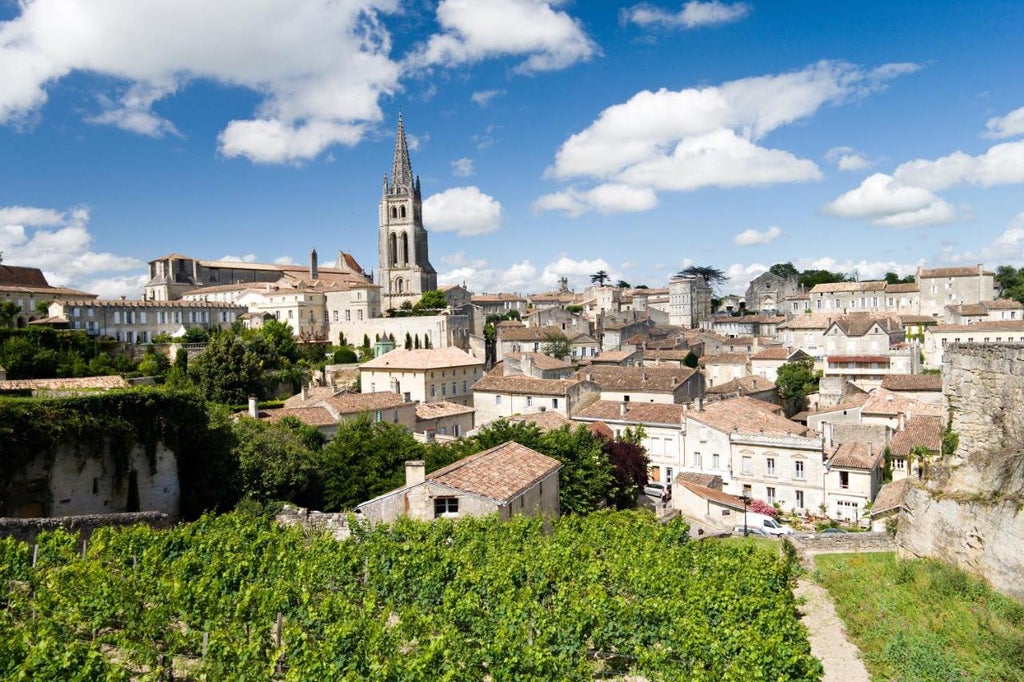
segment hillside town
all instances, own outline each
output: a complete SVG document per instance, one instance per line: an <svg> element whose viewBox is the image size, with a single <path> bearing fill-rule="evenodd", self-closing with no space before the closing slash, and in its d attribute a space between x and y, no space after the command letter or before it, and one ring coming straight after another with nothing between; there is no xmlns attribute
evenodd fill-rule
<svg viewBox="0 0 1024 682"><path fill-rule="evenodd" d="M331 437L340 423L365 414L399 425L425 442L446 442L473 434L501 420L524 420L545 430L580 425L615 438L636 433L649 461L640 487L656 496L663 512L679 513L709 531L729 530L755 500L795 519L824 520L883 531L899 510L907 479L920 479L930 462L948 450L949 412L939 371L948 344L1011 344L1024 342L1024 305L1002 296L995 274L982 266L925 268L899 281L851 281L840 273L801 273L786 262L751 280L745 296L718 296L722 273L712 267L690 267L658 287L612 286L601 271L582 292L567 287L541 293L471 292L461 285L438 287L423 225L420 180L413 172L403 121L399 118L390 173L385 176L379 207L378 268L368 272L344 249L327 265L313 249L306 266L221 261L172 254L152 259L143 297L107 301L87 292L50 286L38 268L0 265L0 287L10 327L75 330L137 352L154 348L171 363L184 354L192 363L204 354L206 343L189 341L235 327L253 330L271 323L283 325L298 344L315 349L350 347L352 363L326 363L300 376L301 391L280 394L284 403L264 410L251 398L248 416L272 423L291 417ZM539 489L555 469L514 448L489 454L478 466L494 469L492 482L478 489L451 481L446 489L458 491L436 514L471 513L473 495L508 501L502 490ZM84 479L37 484L50 491L4 514L33 509L52 515L121 511L127 501L93 500ZM122 378L6 376L0 369L0 390L48 393L127 386ZM524 512L558 514L558 494L536 495ZM162 496L159 511L179 514L174 494ZM407 485L429 481L420 467ZM511 485L520 464L530 475Z"/></svg>

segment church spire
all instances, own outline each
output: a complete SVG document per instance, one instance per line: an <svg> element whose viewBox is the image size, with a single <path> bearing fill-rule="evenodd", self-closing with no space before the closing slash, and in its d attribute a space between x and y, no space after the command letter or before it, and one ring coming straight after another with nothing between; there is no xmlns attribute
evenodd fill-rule
<svg viewBox="0 0 1024 682"><path fill-rule="evenodd" d="M412 173L402 115L399 114L394 153L391 183L391 194L412 194L414 180Z"/></svg>

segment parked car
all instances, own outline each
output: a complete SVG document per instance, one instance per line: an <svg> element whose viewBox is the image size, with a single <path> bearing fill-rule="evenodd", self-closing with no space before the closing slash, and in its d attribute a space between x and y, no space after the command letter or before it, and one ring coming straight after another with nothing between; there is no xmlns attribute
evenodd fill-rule
<svg viewBox="0 0 1024 682"><path fill-rule="evenodd" d="M768 515L752 512L747 512L746 519L748 527L756 527L773 536L790 535L795 533L793 528L785 524L781 524L776 520Z"/></svg>
<svg viewBox="0 0 1024 682"><path fill-rule="evenodd" d="M666 489L664 484L653 482L648 482L643 491L645 495L656 497L660 499Z"/></svg>
<svg viewBox="0 0 1024 682"><path fill-rule="evenodd" d="M774 537L761 527L749 525L745 527L742 525L734 526L733 533L742 536L745 532L747 536L770 537Z"/></svg>

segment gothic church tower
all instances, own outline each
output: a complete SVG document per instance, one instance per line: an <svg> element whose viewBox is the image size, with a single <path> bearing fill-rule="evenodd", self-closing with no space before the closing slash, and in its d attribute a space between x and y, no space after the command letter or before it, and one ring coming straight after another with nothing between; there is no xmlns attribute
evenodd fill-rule
<svg viewBox="0 0 1024 682"><path fill-rule="evenodd" d="M428 258L428 235L422 223L422 204L419 177L413 177L402 117L399 115L390 181L385 174L379 217L379 254L378 283L381 287L382 309L397 308L405 301L415 302L427 291L437 289L437 275Z"/></svg>

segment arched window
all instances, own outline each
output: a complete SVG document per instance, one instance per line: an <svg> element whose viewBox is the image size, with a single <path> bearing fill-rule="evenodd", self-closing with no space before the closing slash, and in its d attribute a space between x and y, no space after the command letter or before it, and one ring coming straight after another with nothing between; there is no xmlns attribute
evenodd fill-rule
<svg viewBox="0 0 1024 682"><path fill-rule="evenodd" d="M408 234L403 232L402 237L402 262L407 266L409 262L409 249Z"/></svg>
<svg viewBox="0 0 1024 682"><path fill-rule="evenodd" d="M397 241L396 233L391 233L388 238L389 242L388 247L388 257L389 263L393 266L398 264Z"/></svg>
<svg viewBox="0 0 1024 682"><path fill-rule="evenodd" d="M403 204L399 209L399 214L401 218L406 218L406 208Z"/></svg>
<svg viewBox="0 0 1024 682"><path fill-rule="evenodd" d="M395 280L395 287L396 293L402 293L402 286L403 282L400 278Z"/></svg>
<svg viewBox="0 0 1024 682"><path fill-rule="evenodd" d="M397 218L398 216L398 211L396 207L392 206L391 209L391 217L393 218Z"/></svg>

